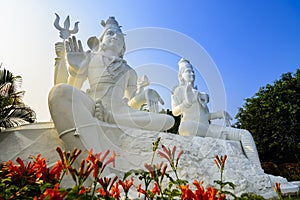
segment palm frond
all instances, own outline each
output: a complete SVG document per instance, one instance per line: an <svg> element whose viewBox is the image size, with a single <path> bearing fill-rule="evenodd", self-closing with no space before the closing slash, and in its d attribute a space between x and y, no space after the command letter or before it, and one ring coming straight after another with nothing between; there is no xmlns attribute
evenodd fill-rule
<svg viewBox="0 0 300 200"><path fill-rule="evenodd" d="M32 123L36 122L36 115L34 111L29 107L24 104L22 100L25 92L21 90L22 80L22 76L15 76L8 70L4 69L0 69L0 131L4 129L19 126L25 124Z"/></svg>
<svg viewBox="0 0 300 200"><path fill-rule="evenodd" d="M5 83L9 83L7 82L12 83L13 83L13 75L9 70L3 69L4 70L0 70L0 85L4 84Z"/></svg>
<svg viewBox="0 0 300 200"><path fill-rule="evenodd" d="M4 108L5 109L0 110L0 127L7 128L9 128L19 126L25 124L32 123L36 122L36 113L29 107L24 105L24 104L22 105L11 105Z"/></svg>
<svg viewBox="0 0 300 200"><path fill-rule="evenodd" d="M18 118L11 117L13 118L7 118L2 121L1 120L0 126L1 124L1 128L4 128L1 130L4 130L8 128L17 127L23 125L28 124L30 123L22 119Z"/></svg>

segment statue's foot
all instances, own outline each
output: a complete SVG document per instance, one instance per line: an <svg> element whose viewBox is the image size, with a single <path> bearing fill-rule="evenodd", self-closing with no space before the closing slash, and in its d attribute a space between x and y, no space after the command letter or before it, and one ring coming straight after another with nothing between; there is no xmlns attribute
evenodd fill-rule
<svg viewBox="0 0 300 200"><path fill-rule="evenodd" d="M99 120L104 121L104 111L105 109L102 103L101 99L96 99L95 104L95 117Z"/></svg>

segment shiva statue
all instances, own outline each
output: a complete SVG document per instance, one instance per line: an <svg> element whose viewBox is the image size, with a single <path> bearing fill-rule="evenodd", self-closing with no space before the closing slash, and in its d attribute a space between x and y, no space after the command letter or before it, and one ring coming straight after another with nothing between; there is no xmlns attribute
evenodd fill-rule
<svg viewBox="0 0 300 200"><path fill-rule="evenodd" d="M159 131L165 131L172 127L174 123L173 117L168 115L154 112L149 112L138 110L136 104L141 105L146 102L155 103L153 110L157 111L157 101L160 100L159 94L147 89L137 93L137 87L138 79L136 71L127 64L123 57L126 48L124 35L118 23L114 17L109 17L106 22L102 21L103 31L99 38L91 37L88 41L88 45L91 50L84 51L81 41L77 40L75 36L65 39L64 43L56 43L56 54L60 57L56 61L58 68L62 65L62 69L63 74L68 74L68 77L63 76L58 78L57 83L51 90L48 99L51 116L57 130L60 134L89 127L88 134L94 131L92 127L97 125L97 121L100 121L116 125L146 130ZM87 79L90 87L86 92L81 91L83 84Z"/></svg>

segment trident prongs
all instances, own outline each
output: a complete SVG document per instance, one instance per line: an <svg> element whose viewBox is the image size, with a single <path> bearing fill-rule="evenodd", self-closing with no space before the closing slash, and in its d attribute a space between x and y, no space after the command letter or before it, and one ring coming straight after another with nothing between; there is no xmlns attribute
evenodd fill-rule
<svg viewBox="0 0 300 200"><path fill-rule="evenodd" d="M75 34L77 33L79 29L78 26L79 22L76 22L74 26L74 29L73 30L69 30L70 26L70 19L68 15L64 22L64 27L61 27L59 24L60 19L59 15L55 13L56 17L56 18L54 22L54 24L55 28L59 30L60 32L60 37L65 40L66 39L67 39L72 35L70 34Z"/></svg>

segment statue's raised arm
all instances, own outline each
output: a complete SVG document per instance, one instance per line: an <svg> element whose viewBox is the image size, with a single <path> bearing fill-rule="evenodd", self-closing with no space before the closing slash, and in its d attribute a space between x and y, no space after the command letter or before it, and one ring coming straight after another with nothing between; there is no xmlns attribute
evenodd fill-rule
<svg viewBox="0 0 300 200"><path fill-rule="evenodd" d="M84 52L81 41L79 39L78 42L75 36L72 36L74 37L68 39L65 44L66 48L66 55L69 66L68 70L70 74L68 81L69 84L72 85L78 89L81 89L83 82L86 80L87 76L87 68L90 61L91 53L90 51Z"/></svg>
<svg viewBox="0 0 300 200"><path fill-rule="evenodd" d="M71 31L70 26L70 19L68 15L66 19L65 19L63 28L60 24L59 25L60 19L59 15L55 13L56 17L54 24L55 28L59 31L59 37L63 39L63 41L61 42L56 42L55 45L55 49L56 55L54 67L54 85L62 83L67 83L69 78L68 65L66 58L66 55L65 42L72 34L76 34L79 30L78 26L79 22L74 23L74 27Z"/></svg>

